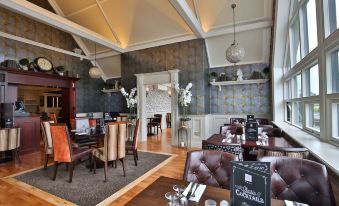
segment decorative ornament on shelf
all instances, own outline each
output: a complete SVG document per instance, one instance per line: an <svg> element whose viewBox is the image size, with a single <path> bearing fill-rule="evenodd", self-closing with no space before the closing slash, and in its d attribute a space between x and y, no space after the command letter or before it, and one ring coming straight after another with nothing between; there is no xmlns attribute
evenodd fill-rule
<svg viewBox="0 0 339 206"><path fill-rule="evenodd" d="M131 89L130 93L127 93L124 88L121 88L120 90L122 94L125 98L126 99L127 107L128 108L130 109L130 115L131 113L130 119L136 119L136 115L137 101L138 96L137 96L136 92L137 88L135 88Z"/></svg>
<svg viewBox="0 0 339 206"><path fill-rule="evenodd" d="M19 62L20 65L23 70L28 71L28 67L30 62L29 61L27 58L22 58L24 59L20 59Z"/></svg>
<svg viewBox="0 0 339 206"><path fill-rule="evenodd" d="M237 81L243 81L243 74L241 69L239 68L238 67L237 74Z"/></svg>
<svg viewBox="0 0 339 206"><path fill-rule="evenodd" d="M100 69L96 66L96 43L95 45L95 53L94 66L89 69L89 76L94 79L99 79L101 77L102 73Z"/></svg>
<svg viewBox="0 0 339 206"><path fill-rule="evenodd" d="M191 91L190 91L193 85L191 84L193 83L188 83L188 85L184 88L180 88L179 84L175 84L175 90L177 91L178 95L178 102L181 107L182 107L183 111L183 117L181 118L180 119L182 123L182 125L185 125L187 121L188 121L192 120L188 117L187 116L187 108L191 102L192 98L191 100L192 95Z"/></svg>
<svg viewBox="0 0 339 206"><path fill-rule="evenodd" d="M243 47L236 42L235 35L235 12L236 4L232 4L231 7L233 10L233 34L234 40L232 44L227 48L226 53L226 59L230 62L235 64L243 59L245 55L245 51Z"/></svg>

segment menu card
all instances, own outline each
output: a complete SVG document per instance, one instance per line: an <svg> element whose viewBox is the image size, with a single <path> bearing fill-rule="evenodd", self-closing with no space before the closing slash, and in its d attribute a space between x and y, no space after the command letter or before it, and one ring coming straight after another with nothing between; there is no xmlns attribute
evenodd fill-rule
<svg viewBox="0 0 339 206"><path fill-rule="evenodd" d="M258 126L257 122L253 122L253 121L251 122L247 122L246 125L245 132L245 136L246 140L257 141L258 139Z"/></svg>
<svg viewBox="0 0 339 206"><path fill-rule="evenodd" d="M250 206L254 205L259 206L271 206L271 186L270 163L268 162L242 161L233 161L232 163L231 186L230 185L231 193L231 206Z"/></svg>

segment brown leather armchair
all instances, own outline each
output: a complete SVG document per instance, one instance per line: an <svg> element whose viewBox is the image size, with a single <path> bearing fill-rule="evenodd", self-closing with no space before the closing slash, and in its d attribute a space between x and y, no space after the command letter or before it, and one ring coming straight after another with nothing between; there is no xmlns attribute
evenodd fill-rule
<svg viewBox="0 0 339 206"><path fill-rule="evenodd" d="M271 128L267 129L267 136L270 137L283 137L283 133L281 129L279 128Z"/></svg>
<svg viewBox="0 0 339 206"><path fill-rule="evenodd" d="M264 157L259 160L265 162L271 162L271 194L272 198L284 200L289 200L307 204L310 206L335 206L334 199L330 183L329 183L327 171L325 166L316 162L308 160L288 157Z"/></svg>
<svg viewBox="0 0 339 206"><path fill-rule="evenodd" d="M198 150L194 151L187 152L187 156L183 178L183 179L189 182L201 183L202 184L229 189L231 172L231 161L236 160L236 156L232 155L232 154L220 151L212 150Z"/></svg>

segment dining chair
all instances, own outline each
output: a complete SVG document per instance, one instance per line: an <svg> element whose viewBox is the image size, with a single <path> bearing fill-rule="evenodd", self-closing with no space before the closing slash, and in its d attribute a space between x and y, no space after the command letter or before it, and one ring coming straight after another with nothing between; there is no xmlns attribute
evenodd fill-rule
<svg viewBox="0 0 339 206"><path fill-rule="evenodd" d="M223 134L224 131L225 133L225 135L227 130L231 130L231 134L242 135L243 133L243 125L239 124L224 124L224 125L220 127L220 131L221 133L219 134Z"/></svg>
<svg viewBox="0 0 339 206"><path fill-rule="evenodd" d="M118 116L117 118L117 122L127 122L128 120L128 116Z"/></svg>
<svg viewBox="0 0 339 206"><path fill-rule="evenodd" d="M55 113L51 113L50 116L50 121L54 121L52 122L57 123L57 117Z"/></svg>
<svg viewBox="0 0 339 206"><path fill-rule="evenodd" d="M45 156L44 169L46 170L47 168L48 160L51 155L53 155L53 145L51 133L50 126L51 122L53 124L55 123L52 121L42 121L41 124L41 129L44 142Z"/></svg>
<svg viewBox="0 0 339 206"><path fill-rule="evenodd" d="M278 128L268 128L267 131L267 136L270 137L283 137L283 134L282 129Z"/></svg>
<svg viewBox="0 0 339 206"><path fill-rule="evenodd" d="M258 124L259 125L269 125L269 120L266 118L254 118L254 119Z"/></svg>
<svg viewBox="0 0 339 206"><path fill-rule="evenodd" d="M21 163L21 160L19 155L20 141L20 128L1 128L0 131L0 152L3 152L12 151L13 158L20 163Z"/></svg>
<svg viewBox="0 0 339 206"><path fill-rule="evenodd" d="M242 118L230 118L230 124L242 124L246 122L246 119Z"/></svg>
<svg viewBox="0 0 339 206"><path fill-rule="evenodd" d="M171 128L171 113L167 113L166 116L166 124L167 128Z"/></svg>
<svg viewBox="0 0 339 206"><path fill-rule="evenodd" d="M270 147L266 146L260 145L258 146L258 150L257 157L258 159L265 156L284 156L303 159L308 159L309 155L309 150L306 148L298 148L280 147Z"/></svg>
<svg viewBox="0 0 339 206"><path fill-rule="evenodd" d="M138 155L137 151L138 143L139 133L140 121L141 120L137 119L136 124L134 130L133 136L133 140L131 141L127 141L126 144L126 155L132 154L134 157L135 166L137 166ZM133 153L130 153L131 152Z"/></svg>
<svg viewBox="0 0 339 206"><path fill-rule="evenodd" d="M264 162L270 162L271 184L271 197L277 199L294 201L306 204L310 206L335 206L334 198L326 167L322 164L309 160L286 157L264 157L258 160Z"/></svg>
<svg viewBox="0 0 339 206"><path fill-rule="evenodd" d="M107 172L108 162L112 160L115 164L116 167L116 160L120 160L122 164L124 177L125 175L126 177L125 168L125 163L124 159L126 154L125 139L127 133L126 122L112 122L106 125L106 131L104 141L104 146L100 148L94 149L92 153L92 161L94 164L94 171L92 172L96 173L96 159L100 160L100 161L104 162L104 168L105 182L107 182Z"/></svg>
<svg viewBox="0 0 339 206"><path fill-rule="evenodd" d="M76 128L76 122L75 118L70 118L70 124L71 130L75 130Z"/></svg>
<svg viewBox="0 0 339 206"><path fill-rule="evenodd" d="M267 133L270 128L273 128L273 125L259 125L258 128L258 134L262 134L260 133L265 132Z"/></svg>
<svg viewBox="0 0 339 206"><path fill-rule="evenodd" d="M61 163L66 163L70 166L69 169L69 180L70 184L72 182L73 172L75 164L75 161L87 155L89 156L90 166L91 164L91 159L92 149L90 148L72 148L72 146L69 135L67 126L64 122L59 124L50 124L50 128L51 132L53 148L54 162L55 169L54 167L53 182L56 178L58 165Z"/></svg>
<svg viewBox="0 0 339 206"><path fill-rule="evenodd" d="M232 154L221 151L213 150L196 150L194 151L189 151L187 154L183 178L185 181L199 183L216 187L220 187L226 189L230 189L231 167L231 161L238 159Z"/></svg>
<svg viewBox="0 0 339 206"><path fill-rule="evenodd" d="M95 128L97 123L97 120L95 119L89 119L89 127L91 128Z"/></svg>
<svg viewBox="0 0 339 206"><path fill-rule="evenodd" d="M156 129L158 135L158 132L159 128L162 134L162 126L161 128L162 122L162 114L154 114L154 118L153 118L152 122L148 123L148 126L151 132L151 130L152 126L155 130Z"/></svg>
<svg viewBox="0 0 339 206"><path fill-rule="evenodd" d="M216 142L215 143L210 141L202 140L202 149L205 150L217 150L233 154L234 155L237 157L238 161L243 161L243 153L242 149L241 144L229 143L224 143L221 145L220 143Z"/></svg>

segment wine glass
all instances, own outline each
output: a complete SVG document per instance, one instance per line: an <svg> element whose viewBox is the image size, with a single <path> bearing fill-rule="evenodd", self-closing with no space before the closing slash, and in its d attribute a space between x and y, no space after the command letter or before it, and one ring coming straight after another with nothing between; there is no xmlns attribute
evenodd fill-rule
<svg viewBox="0 0 339 206"><path fill-rule="evenodd" d="M174 185L173 188L173 190L177 192L179 198L180 198L184 195L181 194L185 191L186 187L182 185Z"/></svg>
<svg viewBox="0 0 339 206"><path fill-rule="evenodd" d="M177 192L173 191L169 192L168 192L165 194L166 200L167 198L170 202L167 203L166 206L179 206L178 201L179 196L178 196Z"/></svg>

